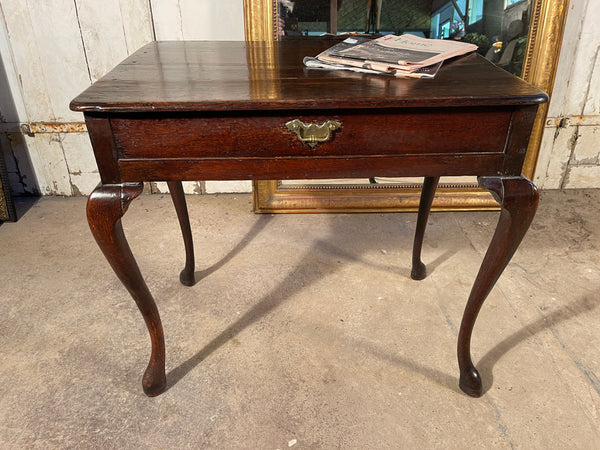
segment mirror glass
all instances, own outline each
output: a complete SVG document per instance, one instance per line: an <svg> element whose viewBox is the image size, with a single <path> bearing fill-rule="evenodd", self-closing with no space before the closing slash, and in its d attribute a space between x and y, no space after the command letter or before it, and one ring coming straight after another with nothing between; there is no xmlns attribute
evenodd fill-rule
<svg viewBox="0 0 600 450"><path fill-rule="evenodd" d="M293 39L301 37L322 36L328 34L363 33L377 36L388 34L413 34L427 38L460 40L478 45L480 54L504 69L520 76L527 48L531 0L277 0L278 34L280 39Z"/></svg>

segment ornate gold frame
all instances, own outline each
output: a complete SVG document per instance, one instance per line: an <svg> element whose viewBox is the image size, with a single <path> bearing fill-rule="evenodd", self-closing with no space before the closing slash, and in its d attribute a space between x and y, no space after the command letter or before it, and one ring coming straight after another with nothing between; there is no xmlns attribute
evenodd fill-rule
<svg viewBox="0 0 600 450"><path fill-rule="evenodd" d="M279 181L253 181L254 205L255 212L364 212L387 211L413 211L418 209L420 185L324 185L282 189ZM530 25L530 31L522 78L551 95L568 8L569 0L532 0L534 3ZM498 205L490 195L473 185L446 185L438 188L432 210L471 210L496 209ZM244 0L245 40L276 41L276 0ZM530 179L534 175L549 104L544 104L539 109L526 157L523 174Z"/></svg>

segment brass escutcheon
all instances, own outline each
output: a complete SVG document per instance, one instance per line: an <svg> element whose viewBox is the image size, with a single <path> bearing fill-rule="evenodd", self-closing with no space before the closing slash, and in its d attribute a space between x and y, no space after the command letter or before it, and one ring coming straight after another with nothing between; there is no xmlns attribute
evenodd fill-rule
<svg viewBox="0 0 600 450"><path fill-rule="evenodd" d="M317 144L324 142L330 139L332 132L340 128L342 124L338 121L334 120L326 120L323 124L319 125L312 123L307 125L298 119L293 119L295 120L288 121L285 125L288 129L295 132L301 141L308 144L311 148L315 148Z"/></svg>

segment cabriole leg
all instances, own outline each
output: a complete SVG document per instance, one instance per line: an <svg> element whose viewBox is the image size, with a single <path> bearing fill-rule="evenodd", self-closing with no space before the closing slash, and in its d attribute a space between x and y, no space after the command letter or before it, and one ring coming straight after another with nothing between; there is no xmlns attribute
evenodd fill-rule
<svg viewBox="0 0 600 450"><path fill-rule="evenodd" d="M485 255L464 311L458 338L458 359L460 371L459 387L467 394L474 397L480 397L483 393L482 382L479 374L472 362L470 351L470 345L473 328L478 314L484 301L513 255L529 227L536 212L538 201L538 192L533 183L524 177L504 178L480 177L479 184L493 193L501 205L501 212L497 226L488 249Z"/></svg>
<svg viewBox="0 0 600 450"><path fill-rule="evenodd" d="M412 262L411 278L415 280L423 280L426 276L426 268L421 259L421 254L424 236L425 231L432 203L437 187L439 181L439 177L425 177L422 189L418 213L413 249Z"/></svg>
<svg viewBox="0 0 600 450"><path fill-rule="evenodd" d="M143 187L142 183L132 183L119 185L101 185L90 195L87 205L87 214L89 226L100 248L116 274L132 296L143 316L151 338L152 350L150 360L143 377L143 389L146 395L151 396L159 395L166 389L165 358L165 351L163 331L159 313L153 298L141 274L125 237L121 223L121 218L125 213L131 201L141 193Z"/></svg>
<svg viewBox="0 0 600 450"><path fill-rule="evenodd" d="M195 262L193 245L193 241L186 201L181 181L167 182L172 200L176 211L182 234L186 253L186 261L184 269L180 272L180 282L184 285L189 286L193 286L195 282Z"/></svg>

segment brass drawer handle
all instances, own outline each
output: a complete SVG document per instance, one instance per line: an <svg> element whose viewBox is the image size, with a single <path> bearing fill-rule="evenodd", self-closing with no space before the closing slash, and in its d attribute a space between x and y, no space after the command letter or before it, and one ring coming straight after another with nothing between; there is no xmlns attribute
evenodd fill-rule
<svg viewBox="0 0 600 450"><path fill-rule="evenodd" d="M314 148L318 144L329 140L333 132L341 127L341 122L334 120L326 120L323 124L319 125L313 123L309 124L304 123L298 119L293 119L295 120L288 121L285 125L288 129L295 132L300 140Z"/></svg>

